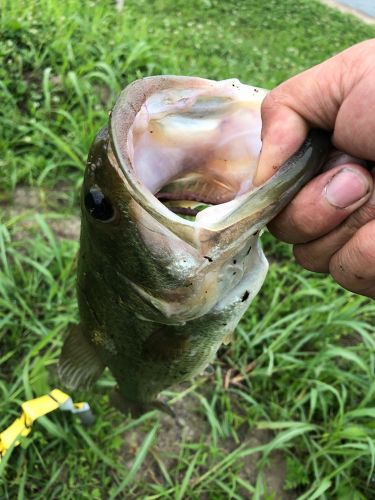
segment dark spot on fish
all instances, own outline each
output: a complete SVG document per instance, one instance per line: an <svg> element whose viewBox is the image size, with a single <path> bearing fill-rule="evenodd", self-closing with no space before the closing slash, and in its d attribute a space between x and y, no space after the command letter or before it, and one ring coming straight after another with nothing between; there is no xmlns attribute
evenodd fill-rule
<svg viewBox="0 0 375 500"><path fill-rule="evenodd" d="M256 236L259 232L259 230L258 230L254 232L252 236Z"/></svg>
<svg viewBox="0 0 375 500"><path fill-rule="evenodd" d="M345 272L344 268L340 263L339 267L342 272Z"/></svg>
<svg viewBox="0 0 375 500"><path fill-rule="evenodd" d="M204 258L208 260L209 262L213 262L213 259L212 258L208 256L204 256Z"/></svg>
<svg viewBox="0 0 375 500"><path fill-rule="evenodd" d="M233 261L233 264L236 264L237 262L237 260L235 258Z"/></svg>
<svg viewBox="0 0 375 500"><path fill-rule="evenodd" d="M236 271L235 272L234 270L233 275L236 275Z"/></svg>
<svg viewBox="0 0 375 500"><path fill-rule="evenodd" d="M254 92L257 93L259 92L259 90L255 88L254 87Z"/></svg>
<svg viewBox="0 0 375 500"><path fill-rule="evenodd" d="M242 297L241 301L243 302L247 300L250 294L249 295L249 291L245 291L244 295Z"/></svg>
<svg viewBox="0 0 375 500"><path fill-rule="evenodd" d="M148 132L152 134L153 132L153 130L151 130Z"/></svg>
<svg viewBox="0 0 375 500"><path fill-rule="evenodd" d="M247 256L249 254L252 248L252 246L250 246L246 254Z"/></svg>
<svg viewBox="0 0 375 500"><path fill-rule="evenodd" d="M97 187L92 187L86 195L84 199L84 203L87 210L92 217L102 222L107 222L113 219L114 214L114 210L110 201L104 195L101 190Z"/></svg>
<svg viewBox="0 0 375 500"><path fill-rule="evenodd" d="M355 278L359 280L363 280L365 278L363 276L355 274Z"/></svg>

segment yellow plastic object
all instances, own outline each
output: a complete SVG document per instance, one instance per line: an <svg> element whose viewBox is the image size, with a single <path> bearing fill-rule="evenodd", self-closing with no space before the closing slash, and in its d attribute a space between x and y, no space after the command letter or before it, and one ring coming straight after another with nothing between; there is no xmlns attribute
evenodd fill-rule
<svg viewBox="0 0 375 500"><path fill-rule="evenodd" d="M73 403L71 397L58 389L54 389L49 394L27 401L22 404L22 415L17 419L4 431L0 433L0 459L4 456L7 450L13 446L17 446L20 443L19 438L28 435L31 431L32 424L38 418L58 409L78 414L81 418L82 422L88 424L92 423L93 417L88 403Z"/></svg>

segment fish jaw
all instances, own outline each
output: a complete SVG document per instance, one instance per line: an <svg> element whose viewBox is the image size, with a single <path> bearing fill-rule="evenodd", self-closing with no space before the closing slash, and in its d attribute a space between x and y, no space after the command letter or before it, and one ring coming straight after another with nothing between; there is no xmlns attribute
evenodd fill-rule
<svg viewBox="0 0 375 500"><path fill-rule="evenodd" d="M111 113L110 126L111 148L119 166L123 171L131 197L164 226L198 249L200 245L199 224L181 218L166 207L155 195L159 188L168 183L168 179L181 174L187 162L198 167L200 176L210 174L218 186L224 168L228 187L237 181L230 169L239 163L235 152L231 151L233 159L225 166L222 149L213 155L212 149L216 147L218 133L222 136L226 134L227 121L236 128L231 135L236 141L241 133L240 128L247 119L253 124L245 144L241 148L250 147L251 153L248 157L248 164L241 163L237 172L241 172L242 183L234 188L234 195L244 189L244 184L249 184L255 172L256 162L260 149L260 105L267 92L262 89L241 84L238 80L234 79L218 82L194 77L162 76L148 77L134 82L123 91ZM154 155L159 160L150 165L147 164ZM151 141L156 135L163 147L158 148L157 140ZM191 133L197 125L199 131ZM206 121L199 117L208 115ZM146 118L151 117L149 126ZM237 116L243 107L244 112ZM221 109L225 116L220 117ZM174 112L175 106L178 112ZM227 138L222 142L228 142Z"/></svg>
<svg viewBox="0 0 375 500"><path fill-rule="evenodd" d="M295 194L320 168L329 148L329 137L324 131L313 130L299 150L289 159L269 181L256 189L252 185L261 146L261 104L268 91L245 85L234 79L217 82L193 77L161 76L144 78L133 83L122 92L112 112L110 120L111 147L118 164L124 175L131 197L156 220L203 253L219 252L217 241L231 240L236 241L240 236L246 237L265 225L280 212ZM200 211L194 221L184 220L159 201L157 192L171 182L175 186L180 183L191 189L187 196L216 199L220 202Z"/></svg>

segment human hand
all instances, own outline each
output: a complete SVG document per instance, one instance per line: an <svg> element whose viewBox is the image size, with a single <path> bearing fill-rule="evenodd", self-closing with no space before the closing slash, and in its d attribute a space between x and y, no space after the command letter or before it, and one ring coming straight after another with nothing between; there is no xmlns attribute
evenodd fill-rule
<svg viewBox="0 0 375 500"><path fill-rule="evenodd" d="M254 182L257 186L266 180L297 150L304 140L310 127L317 127L332 131L332 145L336 148L322 173L307 184L277 218L268 225L270 231L281 240L294 244L294 253L298 262L307 269L318 272L329 273L343 287L354 292L375 298L375 203L374 176L365 167L375 161L375 40L369 40L351 48L281 84L268 94L262 105L262 136L263 146Z"/></svg>

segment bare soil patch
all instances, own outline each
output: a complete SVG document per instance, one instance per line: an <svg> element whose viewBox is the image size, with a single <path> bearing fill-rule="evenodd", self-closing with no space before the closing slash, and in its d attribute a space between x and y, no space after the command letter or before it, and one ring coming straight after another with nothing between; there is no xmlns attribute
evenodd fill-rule
<svg viewBox="0 0 375 500"><path fill-rule="evenodd" d="M197 443L203 446L208 441L211 431L210 426L203 412L199 411L199 405L195 396L189 394L174 404L173 409L176 415L175 420L168 415L160 414L160 427L157 440L153 446L135 480L139 485L140 490L136 490L131 498L139 498L137 491L142 491L142 485L150 482L162 485L167 485L162 470L163 466L170 474L172 470L177 477L173 476L172 479L177 482L182 481L184 471L178 476L177 466L181 443ZM293 492L284 491L283 487L287 473L285 457L282 452L277 451L270 454L269 460L264 472L264 479L268 495L272 495L276 500L294 500L298 496ZM254 429L244 424L239 431L240 443L236 443L233 438L221 439L218 444L221 451L228 454L234 450L241 444L245 444L249 448L265 445L273 439L273 433L267 430ZM147 432L136 429L124 435L124 446L121 454L127 468L130 468L145 437ZM258 452L250 455L236 462L236 468L240 477L255 486L257 479L258 471L257 464L262 455ZM216 463L208 457L207 462L207 467L201 467L202 474ZM244 489L236 492L244 498L250 498L248 491ZM194 477L190 484L194 487Z"/></svg>

